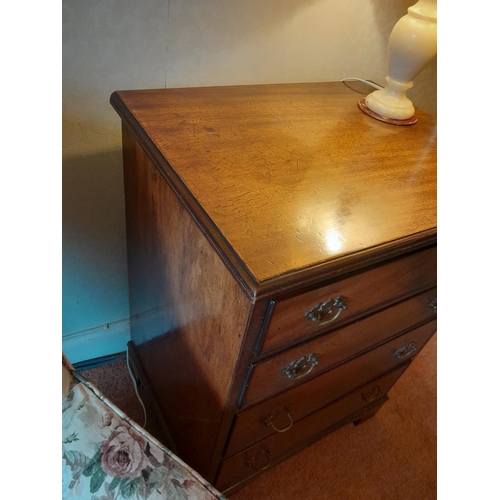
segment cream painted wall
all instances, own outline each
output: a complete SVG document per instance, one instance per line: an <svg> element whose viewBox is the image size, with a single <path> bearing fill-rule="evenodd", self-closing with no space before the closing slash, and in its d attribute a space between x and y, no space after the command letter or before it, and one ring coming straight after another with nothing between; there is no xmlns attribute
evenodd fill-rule
<svg viewBox="0 0 500 500"><path fill-rule="evenodd" d="M108 103L111 92L120 89L201 86L340 80L351 75L383 83L387 70L387 42L393 26L415 0L388 2L384 0L266 0L140 0L63 0L63 347L72 363L124 350L129 337L124 210L121 164L119 119ZM436 115L436 64L434 60L415 81L415 87L408 93L416 106Z"/></svg>
<svg viewBox="0 0 500 500"><path fill-rule="evenodd" d="M387 44L391 30L397 21L416 0L387 1L383 0L282 0L278 1L258 0L251 2L228 0L171 0L168 31L167 87L321 81L333 81L352 76L373 80L384 85L388 67ZM409 93L415 104L425 111L436 114L436 65L434 60L415 81L415 87Z"/></svg>

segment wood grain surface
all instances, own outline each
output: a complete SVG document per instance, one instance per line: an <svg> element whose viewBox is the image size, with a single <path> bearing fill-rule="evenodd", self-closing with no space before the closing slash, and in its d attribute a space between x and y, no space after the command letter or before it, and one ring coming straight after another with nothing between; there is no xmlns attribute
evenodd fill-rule
<svg viewBox="0 0 500 500"><path fill-rule="evenodd" d="M127 129L123 128L125 188L127 207L127 226L131 320L131 333L142 367L162 411L180 456L204 476L209 470L248 317L251 309L251 303L175 195Z"/></svg>
<svg viewBox="0 0 500 500"><path fill-rule="evenodd" d="M379 308L418 292L428 289L436 283L437 252L435 246L383 265L366 271L360 276L356 275L290 298L285 300L277 300L272 312L262 349L266 350L284 342L294 340L303 340L312 334L337 327L368 311ZM306 313L314 307L342 295L347 308L341 312L337 319L323 327L307 318Z"/></svg>
<svg viewBox="0 0 500 500"><path fill-rule="evenodd" d="M123 91L114 92L111 101L117 110L144 135L175 170L176 175L213 225L212 231L217 231L258 283L304 268L400 240L436 228L436 121L424 113L419 113L419 121L413 127L395 127L370 118L357 108L358 94L338 82L324 83Z"/></svg>
<svg viewBox="0 0 500 500"><path fill-rule="evenodd" d="M280 396L267 401L258 407L264 416L269 411L275 411L276 405L297 408L297 405L307 405L308 401L314 402L328 391L332 401L348 392L365 384L390 370L395 369L418 354L435 332L437 323L435 320L402 335L377 348L314 379L307 384L301 385L287 391ZM320 428L331 430L335 420L329 417L325 422L321 416L328 406L324 410L316 411L309 417L305 417L285 433L275 433L265 440L224 462L215 486L224 492L227 487L248 476L252 476L258 472L242 465L252 449L257 449L262 445L269 445L266 449L273 452L273 465L293 453L299 450L321 436ZM399 361L393 353L409 343L413 343L417 349ZM312 393L312 398L308 399L303 388L309 388ZM319 427L315 424L317 416L324 423ZM358 416L354 417L343 422L358 421ZM350 411L347 407L343 416L348 417ZM350 399L354 393L350 393L345 399ZM238 477L231 476L236 469ZM363 389L363 393L371 391Z"/></svg>
<svg viewBox="0 0 500 500"><path fill-rule="evenodd" d="M245 393L244 404L246 406L278 393L295 385L303 383L321 373L349 358L381 343L401 332L408 330L425 321L429 321L435 317L437 313L428 305L438 296L435 288L426 292L340 329L324 335L256 364L253 368L251 378ZM297 379L291 379L284 376L283 371L293 362L302 358L306 358L313 353L318 362L308 374Z"/></svg>
<svg viewBox="0 0 500 500"><path fill-rule="evenodd" d="M297 450L297 447L303 447L326 432L330 431L340 424L358 420L363 417L361 413L366 410L367 404L366 400L371 394L378 393L377 400L370 402L375 405L387 399L386 393L402 374L406 366L397 369L368 384L356 391L297 422L285 433L275 433L260 443L223 462L216 484L222 490L240 482L279 462Z"/></svg>

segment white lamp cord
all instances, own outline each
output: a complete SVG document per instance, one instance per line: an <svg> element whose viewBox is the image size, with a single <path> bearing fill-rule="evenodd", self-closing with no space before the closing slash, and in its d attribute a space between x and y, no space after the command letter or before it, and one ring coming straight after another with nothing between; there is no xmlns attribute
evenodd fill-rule
<svg viewBox="0 0 500 500"><path fill-rule="evenodd" d="M134 376L130 367L129 360L129 348L127 345L126 356L126 360L128 371L133 383L135 392L138 399L143 409L144 415L144 421L143 428L145 428L147 423L147 414L145 406L139 394L137 385L136 380Z"/></svg>
<svg viewBox="0 0 500 500"><path fill-rule="evenodd" d="M360 78L353 77L349 77L341 80L344 84L347 81L356 81L361 82L365 84L380 90L384 88L373 82L368 81Z"/></svg>

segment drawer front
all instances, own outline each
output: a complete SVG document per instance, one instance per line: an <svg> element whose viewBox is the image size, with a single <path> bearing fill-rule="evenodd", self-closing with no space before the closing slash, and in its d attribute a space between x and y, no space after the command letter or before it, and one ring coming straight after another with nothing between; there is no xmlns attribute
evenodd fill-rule
<svg viewBox="0 0 500 500"><path fill-rule="evenodd" d="M226 457L232 455L277 432L275 429L287 430L281 434L288 434L298 421L348 393L376 378L381 374L398 366L418 353L436 330L436 319L352 360L337 367L303 384L297 386L273 398L242 412L236 416L226 453ZM268 423L273 422L275 428Z"/></svg>
<svg viewBox="0 0 500 500"><path fill-rule="evenodd" d="M329 369L333 366L390 338L405 330L435 317L436 311L432 303L436 299L437 289L433 289L355 323L280 354L253 366L251 377L243 401L245 406L269 397L297 384L305 381Z"/></svg>
<svg viewBox="0 0 500 500"><path fill-rule="evenodd" d="M292 341L296 338L322 330L329 329L365 312L430 288L436 284L436 247L432 247L341 281L319 288L295 297L283 300L277 300L272 310L265 335L262 350L266 350L279 344Z"/></svg>
<svg viewBox="0 0 500 500"><path fill-rule="evenodd" d="M258 444L238 454L222 463L216 487L222 491L273 465L291 453L310 443L316 435L320 435L330 428L343 421L348 422L350 417L354 418L364 409L372 406L385 399L385 395L410 363L405 364L401 366L305 418L297 422L285 433L277 433Z"/></svg>

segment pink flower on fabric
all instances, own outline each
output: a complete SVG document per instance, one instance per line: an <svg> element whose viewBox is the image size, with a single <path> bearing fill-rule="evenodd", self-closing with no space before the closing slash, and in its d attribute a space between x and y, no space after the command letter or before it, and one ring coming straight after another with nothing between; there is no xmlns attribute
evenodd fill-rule
<svg viewBox="0 0 500 500"><path fill-rule="evenodd" d="M107 440L101 447L101 467L106 474L112 477L116 476L134 478L139 476L141 472L146 466L148 462L145 452L147 442L144 437L139 434L126 423L121 423L111 434Z"/></svg>

